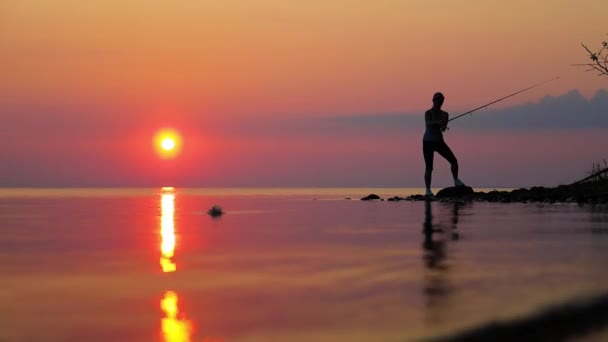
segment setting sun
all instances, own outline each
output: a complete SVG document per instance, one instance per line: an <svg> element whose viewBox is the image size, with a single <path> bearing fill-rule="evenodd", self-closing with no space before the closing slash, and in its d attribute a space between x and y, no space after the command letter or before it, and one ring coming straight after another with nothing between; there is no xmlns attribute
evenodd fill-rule
<svg viewBox="0 0 608 342"><path fill-rule="evenodd" d="M162 139L161 146L162 148L167 151L173 150L175 148L176 144L174 139L170 137L169 137Z"/></svg>
<svg viewBox="0 0 608 342"><path fill-rule="evenodd" d="M181 149L182 141L180 134L176 131L172 129L162 129L155 135L154 142L155 148L160 157L165 159L169 159L174 158L179 154Z"/></svg>

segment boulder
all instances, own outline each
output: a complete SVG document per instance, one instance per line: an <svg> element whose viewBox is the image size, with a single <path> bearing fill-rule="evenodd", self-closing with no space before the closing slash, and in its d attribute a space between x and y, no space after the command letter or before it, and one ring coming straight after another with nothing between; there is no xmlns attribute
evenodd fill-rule
<svg viewBox="0 0 608 342"><path fill-rule="evenodd" d="M363 201L375 200L379 200L382 198L375 194L371 194L367 196L366 196L360 199Z"/></svg>
<svg viewBox="0 0 608 342"><path fill-rule="evenodd" d="M415 195L411 195L406 198L406 200L413 201L421 201L425 200L426 197L423 195L417 194Z"/></svg>
<svg viewBox="0 0 608 342"><path fill-rule="evenodd" d="M455 187L448 187L441 190L436 194L436 197L443 198L452 198L467 197L471 197L475 195L474 189L468 186L457 186Z"/></svg>

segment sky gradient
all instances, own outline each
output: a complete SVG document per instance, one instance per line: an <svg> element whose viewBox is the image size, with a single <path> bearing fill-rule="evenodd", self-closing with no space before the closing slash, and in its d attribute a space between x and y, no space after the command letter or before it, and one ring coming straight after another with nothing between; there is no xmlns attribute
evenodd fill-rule
<svg viewBox="0 0 608 342"><path fill-rule="evenodd" d="M603 23L608 4L596 1L433 1L311 1L294 3L282 1L105 1L101 2L8 0L0 3L0 99L1 135L7 143L0 145L0 186L422 186L423 162L420 148L424 113L435 90L446 94L445 110L455 115L559 74L560 79L455 122L446 137L460 161L462 179L473 186L510 186L553 185L572 181L583 176L592 163L608 157L605 151L608 108L608 77L598 77L570 64L588 62L581 42L597 48L608 30ZM179 130L183 139L183 153L174 160L159 159L152 146L155 133L166 126ZM434 186L450 185L448 163L437 159Z"/></svg>

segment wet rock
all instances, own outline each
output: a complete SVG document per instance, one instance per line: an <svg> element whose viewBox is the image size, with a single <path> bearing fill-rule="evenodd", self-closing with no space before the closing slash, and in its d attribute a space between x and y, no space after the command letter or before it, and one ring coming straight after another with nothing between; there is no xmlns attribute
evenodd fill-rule
<svg viewBox="0 0 608 342"><path fill-rule="evenodd" d="M528 189L524 188L520 188L520 189L513 190L509 195L510 195L510 199L515 202L521 202L525 203L531 200L532 198L531 191Z"/></svg>
<svg viewBox="0 0 608 342"><path fill-rule="evenodd" d="M590 184L579 184L563 185L553 188L537 187L516 189L511 191L499 191L495 190L488 192L476 192L470 187L466 186L445 188L438 192L436 196L430 198L421 194L411 195L404 198L399 196L395 196L388 199L390 202L403 200L412 201L429 201L456 202L467 201L501 203L536 203L539 205L559 203L577 203L581 205L597 204L601 205L608 204L608 179ZM360 200L384 200L373 193Z"/></svg>
<svg viewBox="0 0 608 342"><path fill-rule="evenodd" d="M390 198L389 197L388 201L400 201L405 200L407 199L399 196L395 196Z"/></svg>
<svg viewBox="0 0 608 342"><path fill-rule="evenodd" d="M381 197L375 194L371 194L369 195L364 197L359 200L365 201L374 200L381 200Z"/></svg>
<svg viewBox="0 0 608 342"><path fill-rule="evenodd" d="M467 186L458 186L454 187L448 187L441 190L436 194L436 197L443 198L449 197L450 198L454 198L471 197L475 195L474 191L471 187Z"/></svg>

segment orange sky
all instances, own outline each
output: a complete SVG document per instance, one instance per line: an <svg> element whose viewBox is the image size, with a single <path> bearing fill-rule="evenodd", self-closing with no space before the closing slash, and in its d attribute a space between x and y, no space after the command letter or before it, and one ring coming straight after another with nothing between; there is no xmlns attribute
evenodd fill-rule
<svg viewBox="0 0 608 342"><path fill-rule="evenodd" d="M259 141L214 133L214 126L194 127L193 122L222 121L228 126L243 119L290 118L355 115L369 113L417 113L429 107L431 94L439 89L446 94L446 110L456 114L559 74L560 80L500 103L496 109L538 100L548 94L557 96L577 88L586 98L608 86L608 81L569 64L588 61L580 42L596 47L606 38L605 14L608 10L608 3L595 0L565 1L482 1L316 0L295 2L274 0L242 1L163 0L97 1L57 0L9 0L0 2L0 115L18 117L23 123L55 119L62 128L69 122L70 133L77 136L69 144L97 144L118 153L137 153L138 144L146 144L158 128L168 126L184 131L184 156L191 147L204 145L204 152L220 146L246 149ZM23 127L6 130L15 139L13 145L2 147L0 152L18 159L20 154L32 155L34 151L65 149L64 134L57 132L32 133ZM117 138L143 136L119 151ZM270 136L270 144L286 146L294 140ZM24 165L44 163L32 157ZM113 129L95 133L103 124ZM92 140L96 133L107 140Z"/></svg>
<svg viewBox="0 0 608 342"><path fill-rule="evenodd" d="M202 104L209 109L210 114L270 114L274 113L398 111L420 109L428 105L428 94L440 88L452 99L451 106L466 107L556 75L562 75L561 81L542 90L554 94L576 88L588 95L605 85L605 80L591 77L568 64L587 61L579 42L598 45L606 32L604 21L608 5L597 1L399 1L364 1L348 0L292 2L278 1L213 1L185 0L177 2L151 0L131 1L19 0L0 4L0 63L4 68L0 91L11 98L61 99L65 101L94 98L139 103L148 106ZM541 92L532 92L517 99L514 103L540 97Z"/></svg>

